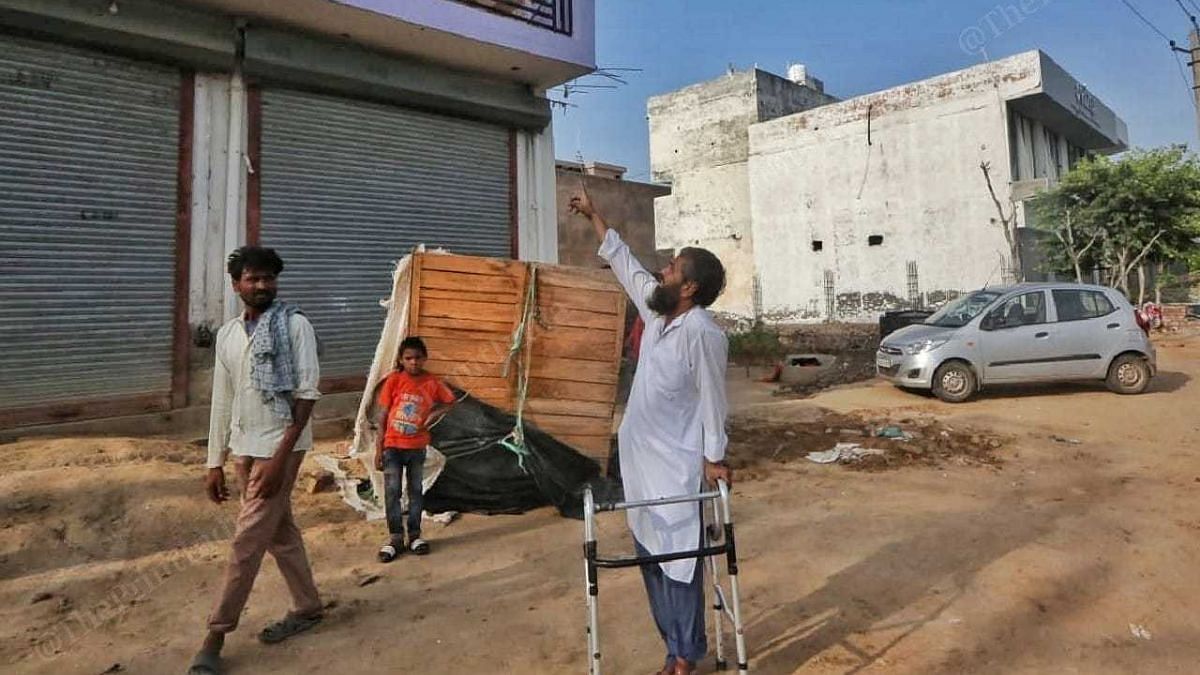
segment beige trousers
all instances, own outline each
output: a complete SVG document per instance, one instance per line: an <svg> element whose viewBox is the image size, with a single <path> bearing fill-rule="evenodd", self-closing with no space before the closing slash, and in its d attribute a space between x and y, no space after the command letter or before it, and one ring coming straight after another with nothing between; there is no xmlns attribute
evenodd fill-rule
<svg viewBox="0 0 1200 675"><path fill-rule="evenodd" d="M291 452L286 464L283 482L276 494L268 499L257 497L255 485L251 485L251 476L255 464L267 460L241 456L235 458L235 467L241 492L240 508L222 592L208 621L209 631L224 633L233 631L237 626L260 568L264 554L269 551L274 558L291 594L295 613L307 615L320 612L322 605L316 588L300 531L293 518L291 496L305 452Z"/></svg>

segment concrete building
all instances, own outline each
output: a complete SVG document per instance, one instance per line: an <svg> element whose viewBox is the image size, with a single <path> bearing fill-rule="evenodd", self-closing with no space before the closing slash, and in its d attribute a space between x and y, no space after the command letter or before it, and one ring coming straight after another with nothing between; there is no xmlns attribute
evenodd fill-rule
<svg viewBox="0 0 1200 675"><path fill-rule="evenodd" d="M556 166L558 235L558 260L563 264L585 267L602 267L605 263L596 253L598 248L592 228L583 219L570 213L569 200L585 187L613 225L620 229L622 236L638 259L650 269L658 269L670 258L672 251L656 252L655 233L655 199L670 194L670 188L665 186L625 180L625 167L595 162L581 163L559 160Z"/></svg>
<svg viewBox="0 0 1200 675"><path fill-rule="evenodd" d="M755 252L751 223L749 168L750 147L749 130L755 124L837 101L823 92L823 85L800 68L792 68L793 80L759 70L738 72L648 100L652 180L671 185L671 195L656 200L655 213L657 248L704 247L719 255L727 270L727 287L715 310L743 316L753 315Z"/></svg>
<svg viewBox="0 0 1200 675"><path fill-rule="evenodd" d="M0 0L0 202L0 431L118 415L143 432L203 418L209 396L213 334L239 307L223 268L227 252L246 242L274 246L286 260L280 295L303 306L324 342L322 391L352 398L361 388L384 317L377 301L389 293L392 263L420 243L466 253L556 262L558 249L550 105L543 91L594 70L594 0L527 0L519 6L485 0L133 0ZM336 412L336 395L322 402L317 415Z"/></svg>
<svg viewBox="0 0 1200 675"><path fill-rule="evenodd" d="M717 308L774 322L825 320L873 320L886 309L939 302L959 292L1002 280L1012 273L1006 241L979 164L986 163L1002 206L1024 225L1021 202L1052 183L1084 154L1121 151L1129 144L1125 123L1043 52L1032 52L841 102L808 98L804 109L771 116L729 115L728 107L707 102L727 100L733 82L773 77L759 71L721 78L650 101L651 159L656 179L667 181L680 175L688 186L709 185L709 191L675 188L673 197L658 202L658 244L695 241L710 245L741 273ZM745 92L742 109L762 108L764 96ZM676 128L689 114L702 133L695 137ZM807 79L793 77L793 87L813 91Z"/></svg>

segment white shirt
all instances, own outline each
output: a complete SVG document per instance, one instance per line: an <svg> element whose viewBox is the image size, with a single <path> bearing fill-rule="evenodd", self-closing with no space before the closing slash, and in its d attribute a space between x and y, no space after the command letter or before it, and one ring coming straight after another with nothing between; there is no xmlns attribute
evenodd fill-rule
<svg viewBox="0 0 1200 675"><path fill-rule="evenodd" d="M216 338L207 463L208 468L222 467L229 451L236 455L266 458L272 457L289 423L274 413L270 405L263 402L261 394L251 383L252 358L250 352L251 345L243 316L238 316L221 327ZM289 335L296 364L297 388L293 395L295 399L319 400L318 384L320 377L315 333L310 323L303 315L294 312L289 319ZM311 419L296 441L294 452L312 449ZM267 326L260 322L255 330L266 330Z"/></svg>
<svg viewBox="0 0 1200 675"><path fill-rule="evenodd" d="M665 319L648 308L647 299L657 285L653 276L640 265L614 230L609 229L599 250L636 306L645 326L640 348L638 365L624 416L618 432L619 458L625 498L631 501L700 493L703 481L703 459L715 462L723 460L727 441L725 426L727 411L725 376L727 360L727 337L705 308L695 307L666 324ZM675 553L700 547L700 505L694 502L633 509L626 513L634 537L652 554ZM684 559L661 564L668 577L684 583L692 581L696 559Z"/></svg>

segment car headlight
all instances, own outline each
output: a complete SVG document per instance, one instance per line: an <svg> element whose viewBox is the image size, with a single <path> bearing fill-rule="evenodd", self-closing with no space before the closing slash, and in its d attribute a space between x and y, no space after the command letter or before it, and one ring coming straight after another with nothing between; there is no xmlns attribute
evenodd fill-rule
<svg viewBox="0 0 1200 675"><path fill-rule="evenodd" d="M909 355L914 355L930 351L944 345L948 340L948 338L943 338L939 339L928 339L920 342L909 344L904 347L904 352Z"/></svg>

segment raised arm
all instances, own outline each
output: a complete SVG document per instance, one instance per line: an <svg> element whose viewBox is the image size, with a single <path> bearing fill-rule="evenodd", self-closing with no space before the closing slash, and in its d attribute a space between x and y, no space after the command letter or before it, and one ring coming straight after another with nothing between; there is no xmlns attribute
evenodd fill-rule
<svg viewBox="0 0 1200 675"><path fill-rule="evenodd" d="M645 269L631 252L627 244L623 242L615 230L611 229L592 204L587 193L571 198L570 211L589 218L600 246L598 254L608 262L612 271L636 307L644 322L649 323L654 314L648 307L647 300L657 285L654 275Z"/></svg>

